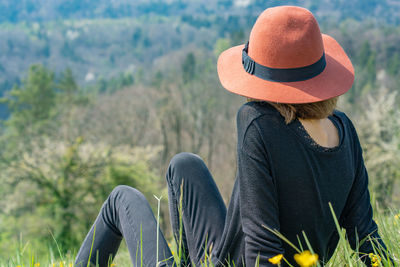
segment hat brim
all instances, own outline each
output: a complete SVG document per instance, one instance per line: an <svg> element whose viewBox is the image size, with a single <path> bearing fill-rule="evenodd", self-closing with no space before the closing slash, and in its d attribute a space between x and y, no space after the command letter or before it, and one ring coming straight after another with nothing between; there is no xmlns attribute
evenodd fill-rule
<svg viewBox="0 0 400 267"><path fill-rule="evenodd" d="M341 95L348 91L351 87L354 81L354 69L350 60L342 48L336 40L328 35L322 34L326 60L326 66L323 72L312 78L304 81L294 82L276 82L264 80L246 72L242 64L242 51L244 45L235 46L221 53L218 59L217 69L219 78L221 83L224 88L233 93L250 98L274 102L295 104L298 103L309 103L321 101Z"/></svg>

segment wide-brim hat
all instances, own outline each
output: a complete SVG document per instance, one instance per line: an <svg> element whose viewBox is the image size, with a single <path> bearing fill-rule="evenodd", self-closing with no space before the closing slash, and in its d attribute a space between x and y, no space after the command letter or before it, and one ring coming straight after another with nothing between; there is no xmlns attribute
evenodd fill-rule
<svg viewBox="0 0 400 267"><path fill-rule="evenodd" d="M221 53L218 60L218 75L223 87L232 92L253 99L284 103L312 103L332 98L343 94L350 89L354 81L354 69L350 60L343 49L335 39L325 34L321 34L318 24L312 13L305 8L290 6L280 6L267 9L259 16L251 31L249 41L246 45L241 45L230 48Z"/></svg>

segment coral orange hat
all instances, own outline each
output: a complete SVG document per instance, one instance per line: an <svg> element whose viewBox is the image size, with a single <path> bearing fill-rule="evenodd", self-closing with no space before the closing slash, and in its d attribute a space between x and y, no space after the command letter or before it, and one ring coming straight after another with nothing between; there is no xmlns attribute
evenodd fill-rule
<svg viewBox="0 0 400 267"><path fill-rule="evenodd" d="M354 81L354 70L350 60L340 45L331 37L321 33L317 22L312 13L306 9L292 6L281 6L267 9L259 16L251 31L249 42L245 45L235 46L221 53L218 60L218 74L222 85L231 92L254 99L283 103L308 103L321 101L341 95L350 89Z"/></svg>

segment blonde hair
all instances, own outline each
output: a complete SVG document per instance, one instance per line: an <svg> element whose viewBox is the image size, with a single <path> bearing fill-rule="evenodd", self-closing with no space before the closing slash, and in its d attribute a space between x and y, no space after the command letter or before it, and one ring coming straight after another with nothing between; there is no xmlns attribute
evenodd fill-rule
<svg viewBox="0 0 400 267"><path fill-rule="evenodd" d="M266 102L274 107L284 117L286 124L288 124L297 118L306 119L322 119L327 117L332 114L337 105L338 97L334 97L323 101L311 103L299 104L293 104L275 103L267 101L263 101L261 102ZM247 101L259 101L261 100L257 100L248 98Z"/></svg>

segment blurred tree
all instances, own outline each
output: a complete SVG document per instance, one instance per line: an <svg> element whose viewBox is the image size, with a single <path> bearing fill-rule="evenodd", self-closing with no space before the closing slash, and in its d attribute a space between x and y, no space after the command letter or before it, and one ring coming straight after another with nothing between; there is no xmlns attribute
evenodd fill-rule
<svg viewBox="0 0 400 267"><path fill-rule="evenodd" d="M58 84L58 88L60 89L62 94L65 95L65 99L68 103L72 103L73 101L73 95L77 93L79 89L72 72L70 68L67 68L61 75L61 77Z"/></svg>
<svg viewBox="0 0 400 267"><path fill-rule="evenodd" d="M87 94L83 94L76 82L71 69L67 68L64 72L61 73L58 83L56 85L56 102L57 106L56 109L59 127L57 128L62 136L56 137L72 142L75 137L74 132L75 131L74 126L77 115L75 113L79 112L79 108L89 103L90 100ZM52 135L55 137L55 133L58 131L54 131Z"/></svg>
<svg viewBox="0 0 400 267"><path fill-rule="evenodd" d="M214 46L214 54L217 59L218 57L224 50L228 49L231 45L230 40L226 38L219 38L216 42Z"/></svg>
<svg viewBox="0 0 400 267"><path fill-rule="evenodd" d="M152 89L141 86L134 86L134 87L122 89L112 94L103 94L98 96L90 105L80 107L71 119L75 134L79 136L83 136L94 143L103 142L113 146L126 145L133 147L157 143L154 136L152 120L151 115L151 106L154 101L150 96Z"/></svg>
<svg viewBox="0 0 400 267"><path fill-rule="evenodd" d="M371 82L374 82L376 79L376 54L375 52L371 52L366 63L365 68L369 76L369 79L367 79Z"/></svg>
<svg viewBox="0 0 400 267"><path fill-rule="evenodd" d="M358 59L358 63L361 65L365 66L369 60L370 56L372 53L372 52L369 41L367 40L365 40L362 45L360 49L357 57Z"/></svg>
<svg viewBox="0 0 400 267"><path fill-rule="evenodd" d="M137 46L139 43L139 42L142 37L142 30L139 28L137 28L132 35L131 41L133 46Z"/></svg>
<svg viewBox="0 0 400 267"><path fill-rule="evenodd" d="M363 104L363 112L358 115L355 121L362 146L364 150L364 157L371 182L372 192L374 192L377 201L384 207L389 207L393 200L395 188L399 186L400 178L400 171L398 167L400 164L400 111L398 108L398 95L396 91L391 92L385 88L381 88L370 93L360 100Z"/></svg>
<svg viewBox="0 0 400 267"><path fill-rule="evenodd" d="M232 40L232 44L235 45L243 44L246 40L247 37L245 35L244 29L240 28L230 33L230 39ZM217 41L218 43L218 40Z"/></svg>
<svg viewBox="0 0 400 267"><path fill-rule="evenodd" d="M193 80L196 74L196 59L193 53L188 53L181 66L182 72L182 79L184 83L188 83L189 81Z"/></svg>
<svg viewBox="0 0 400 267"><path fill-rule="evenodd" d="M55 102L54 79L54 73L40 65L32 65L29 70L28 77L24 79L21 86L16 85L8 94L7 96L2 98L1 102L6 104L12 116L6 121L6 125L15 131L16 134L22 135L37 130L43 130L42 126L48 122L54 115Z"/></svg>
<svg viewBox="0 0 400 267"><path fill-rule="evenodd" d="M47 229L53 232L64 253L73 248L77 248L94 220L101 205L114 187L120 184L125 184L138 188L148 197L149 201L154 203L152 195L155 189L154 183L156 176L149 169L148 161L157 154L158 149L150 147L144 148L132 148L125 146L113 147L103 144L91 144L78 137L75 141L69 144L61 141L52 141L46 138L37 138L30 143L30 152L27 152L23 144L18 147L20 157L5 164L1 162L3 171L0 176L7 189L12 191L4 195L0 201L0 205L3 211L0 215L0 221L14 222L10 225L0 224L3 232L8 232L17 239L20 233L26 237L44 242L50 238ZM15 225L21 226L21 222L27 224L32 223L36 225L34 229L23 227L15 229Z"/></svg>
<svg viewBox="0 0 400 267"><path fill-rule="evenodd" d="M219 8L221 8L226 10L227 9L231 8L233 5L233 1L227 0L219 0L217 1L218 7Z"/></svg>
<svg viewBox="0 0 400 267"><path fill-rule="evenodd" d="M161 71L157 71L155 75L154 76L154 77L151 82L152 86L157 87L155 88L160 88L161 85L164 78L164 76L162 72Z"/></svg>
<svg viewBox="0 0 400 267"><path fill-rule="evenodd" d="M66 39L60 49L60 53L65 59L69 59L76 62L82 62L84 61L82 57L78 55L76 50L74 44Z"/></svg>
<svg viewBox="0 0 400 267"><path fill-rule="evenodd" d="M105 93L107 91L107 87L108 85L107 81L104 77L100 76L97 80L95 86L95 91L99 93Z"/></svg>
<svg viewBox="0 0 400 267"><path fill-rule="evenodd" d="M388 73L394 76L400 73L400 52L395 54L394 54L389 60L387 69Z"/></svg>

